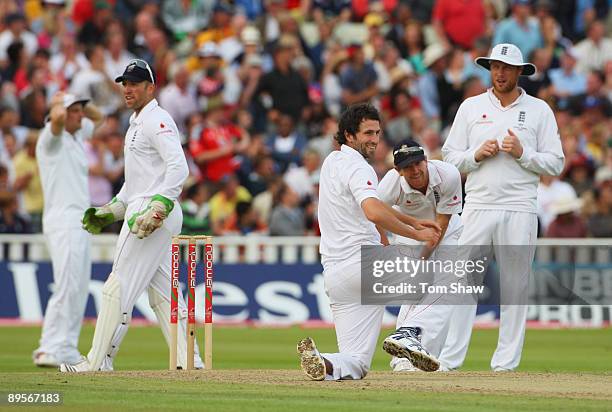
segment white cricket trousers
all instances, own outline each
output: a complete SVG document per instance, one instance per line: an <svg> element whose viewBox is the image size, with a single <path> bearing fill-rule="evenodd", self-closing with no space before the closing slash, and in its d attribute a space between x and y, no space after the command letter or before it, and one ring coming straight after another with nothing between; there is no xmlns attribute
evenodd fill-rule
<svg viewBox="0 0 612 412"><path fill-rule="evenodd" d="M54 355L60 363L74 363L80 361L80 354L78 348L78 341L87 300L89 293L89 284L91 276L91 263L90 252L91 238L90 234L81 228L66 228L45 233L45 238L52 262L54 287L53 293L47 304L39 347L34 353L48 353Z"/></svg>
<svg viewBox="0 0 612 412"><path fill-rule="evenodd" d="M537 238L537 215L533 213L499 210L466 210L462 215L464 229L459 241L459 246L474 245L493 245L493 249L500 273L500 293L502 300L513 304L501 305L498 344L490 364L492 369L500 368L510 370L516 369L520 362L525 333L528 304L528 283L535 252L535 246ZM476 305L468 305L455 308L452 314L447 339L439 359L442 365L451 369L459 368L464 362L472 332L472 327L476 314ZM517 248L507 248L506 245L523 245L532 247L520 248L521 254L516 254Z"/></svg>
<svg viewBox="0 0 612 412"><path fill-rule="evenodd" d="M396 327L418 327L422 330L421 341L424 347L435 357L439 356L446 341L452 310L458 306L453 304L458 300L454 295L448 293L444 294L427 294L422 301L414 305L401 305L397 318ZM457 230L445 236L438 249L432 255L430 259L442 261L456 261L457 244L462 230ZM452 273L435 275L435 285L449 285L453 282L462 281ZM398 358L392 357L391 368L398 362ZM405 242L413 246L421 242L412 244Z"/></svg>
<svg viewBox="0 0 612 412"><path fill-rule="evenodd" d="M323 274L327 294L329 298L334 321L339 351L338 353L322 353L321 355L333 365L333 375L329 375L325 378L329 380L352 379L363 379L369 371L381 328L384 311L384 306L371 306L361 305L361 265L358 261L351 263L343 263L325 270Z"/></svg>

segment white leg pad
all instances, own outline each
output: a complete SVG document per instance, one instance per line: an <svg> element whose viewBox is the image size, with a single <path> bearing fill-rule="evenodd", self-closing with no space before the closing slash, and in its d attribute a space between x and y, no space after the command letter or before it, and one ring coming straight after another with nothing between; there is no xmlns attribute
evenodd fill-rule
<svg viewBox="0 0 612 412"><path fill-rule="evenodd" d="M112 272L104 285L102 296L102 302L95 329L92 347L87 356L90 364L90 370L95 371L100 370L103 364L105 370L112 370L112 358L117 351L118 347L126 332L129 322L129 314L125 313L121 314L121 292L120 282ZM106 361L107 356L111 358Z"/></svg>
<svg viewBox="0 0 612 412"><path fill-rule="evenodd" d="M162 296L156 289L150 286L148 292L149 303L155 314L165 339L170 348L170 302ZM183 299L179 293L178 330L177 366L186 369L187 349L187 338L186 334L187 314L187 310ZM196 340L194 347L194 366L197 368L203 368L204 366L200 356L198 344Z"/></svg>

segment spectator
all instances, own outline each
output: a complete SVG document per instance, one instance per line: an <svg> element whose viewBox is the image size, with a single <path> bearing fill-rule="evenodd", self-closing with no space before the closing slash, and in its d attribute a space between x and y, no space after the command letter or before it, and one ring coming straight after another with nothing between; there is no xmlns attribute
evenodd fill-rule
<svg viewBox="0 0 612 412"><path fill-rule="evenodd" d="M548 69L550 61L549 56L545 49L536 49L532 51L529 61L536 66L536 72L530 76L521 76L519 79L519 86L523 88L529 95L535 96L546 101L550 96L549 89L551 82L548 73Z"/></svg>
<svg viewBox="0 0 612 412"><path fill-rule="evenodd" d="M346 106L368 101L373 98L378 94L377 75L372 63L365 60L365 55L361 45L353 45L348 48L349 63L340 74L340 82L342 89L342 104Z"/></svg>
<svg viewBox="0 0 612 412"><path fill-rule="evenodd" d="M566 169L562 175L564 180L568 181L576 191L579 197L580 196L591 189L592 185L593 171L593 165L591 160L586 157L587 156L580 152L570 158L566 156Z"/></svg>
<svg viewBox="0 0 612 412"><path fill-rule="evenodd" d="M532 19L532 13L530 0L512 0L512 13L510 17L501 21L495 30L492 45L494 46L501 43L508 43L515 44L520 50L523 56L529 56L532 50L543 46L543 41L537 20Z"/></svg>
<svg viewBox="0 0 612 412"><path fill-rule="evenodd" d="M228 175L232 175L240 166L240 160L237 155L245 152L249 145L250 137L246 131L225 120L223 106L217 102L214 106L210 105L205 118L201 135L191 140L189 144L190 152L195 162L199 167L203 177L210 182L216 183Z"/></svg>
<svg viewBox="0 0 612 412"><path fill-rule="evenodd" d="M6 15L4 18L5 29L0 34L0 67L4 69L6 67L8 59L7 51L10 45L16 41L19 41L23 44L26 57L33 56L38 48L38 42L35 35L27 30L26 21L25 17L20 12L14 12Z"/></svg>
<svg viewBox="0 0 612 412"><path fill-rule="evenodd" d="M273 210L270 219L270 235L275 236L301 236L305 234L305 224L303 211L298 207L299 203L299 196L287 185L283 185L276 196L276 205Z"/></svg>
<svg viewBox="0 0 612 412"><path fill-rule="evenodd" d="M604 84L604 77L602 72L594 70L588 72L586 76L586 84L584 93L581 93L571 97L568 101L573 115L580 115L587 107L592 108L601 106L603 113L606 117L612 116L612 104L606 94L606 88Z"/></svg>
<svg viewBox="0 0 612 412"><path fill-rule="evenodd" d="M18 204L16 196L14 195L4 200L0 200L0 233L11 234L23 234L31 232L28 222L18 211Z"/></svg>
<svg viewBox="0 0 612 412"><path fill-rule="evenodd" d="M90 99L102 112L105 115L112 114L123 106L120 87L108 75L105 68L105 53L104 48L100 45L94 45L86 50L85 54L90 66L76 73L69 89L71 93L82 98Z"/></svg>
<svg viewBox="0 0 612 412"><path fill-rule="evenodd" d="M602 21L594 21L590 26L588 32L588 37L577 44L574 49L578 60L576 68L578 72L585 74L590 70L602 70L604 66L605 62L612 60L612 39L606 36L605 27Z"/></svg>
<svg viewBox="0 0 612 412"><path fill-rule="evenodd" d="M562 238L582 238L587 236L587 228L586 223L582 217L578 214L582 207L583 202L574 195L567 195L556 200L551 206L551 212L556 216L550 224L546 233L547 237Z"/></svg>
<svg viewBox="0 0 612 412"><path fill-rule="evenodd" d="M259 100L261 106L267 110L267 117L269 121L275 122L281 113L290 115L295 123L300 120L304 109L308 103L308 88L306 83L300 75L291 68L293 43L287 40L280 39L274 50L274 69L262 77L255 93L255 98Z"/></svg>
<svg viewBox="0 0 612 412"><path fill-rule="evenodd" d="M225 39L234 35L234 33L231 22L234 11L233 7L225 0L218 0L212 10L212 14L207 25L200 26L200 28L204 28L206 29L196 36L196 45L199 47L208 42L220 43ZM206 2L210 0L202 0Z"/></svg>
<svg viewBox="0 0 612 412"><path fill-rule="evenodd" d="M49 63L51 71L60 79L61 89L63 90L67 88L76 74L76 73L89 67L89 62L83 53L78 49L76 39L74 35L70 33L65 33L61 35L59 52L52 55Z"/></svg>
<svg viewBox="0 0 612 412"><path fill-rule="evenodd" d="M448 48L452 46L457 46L467 50L472 48L475 40L485 33L485 12L482 0L466 0L462 1L450 0L436 0L435 6L433 12L433 25L439 40Z"/></svg>
<svg viewBox="0 0 612 412"><path fill-rule="evenodd" d="M556 177L545 175L540 176L540 183L537 190L537 210L540 230L538 236L542 236L548 232L548 227L555 217L553 210L553 205L563 198L576 198L576 192L570 184L561 180Z"/></svg>
<svg viewBox="0 0 612 412"><path fill-rule="evenodd" d="M165 24L171 30L176 40L182 40L191 33L196 32L202 28L207 26L211 17L214 4L214 0L176 0L174 1L165 1L162 6L162 17Z"/></svg>
<svg viewBox="0 0 612 412"><path fill-rule="evenodd" d="M107 177L109 171L106 168L105 160L107 152L105 143L99 135L94 135L92 139L87 140L84 144L89 170L88 180L90 200L91 205L95 207L101 206L109 202L113 198L112 186Z"/></svg>
<svg viewBox="0 0 612 412"><path fill-rule="evenodd" d="M267 226L262 222L252 204L250 201L246 202L237 202L234 213L226 220L223 230L223 234L229 235L234 234L246 235L251 234L267 234Z"/></svg>
<svg viewBox="0 0 612 412"><path fill-rule="evenodd" d="M242 201L246 202L250 201L252 197L248 190L242 186L240 186L238 178L235 175L231 174L224 177L222 189L212 196L209 203L211 224L213 228L224 228L227 219L234 213L237 203ZM218 232L213 234L219 234Z"/></svg>
<svg viewBox="0 0 612 412"><path fill-rule="evenodd" d="M105 137L106 149L104 153L104 168L106 172L105 176L111 184L112 194L114 196L119 192L124 182L124 165L125 161L124 156L124 137L120 134L112 131Z"/></svg>
<svg viewBox="0 0 612 412"><path fill-rule="evenodd" d="M94 5L94 11L91 19L85 22L81 28L78 35L78 40L80 44L89 47L99 44L104 37L106 29L113 17L110 4L105 0L95 0Z"/></svg>
<svg viewBox="0 0 612 412"><path fill-rule="evenodd" d="M302 154L307 142L304 136L295 129L293 118L287 114L281 114L278 119L278 129L277 133L269 138L266 144L281 173L285 173L291 165L299 165Z"/></svg>
<svg viewBox="0 0 612 412"><path fill-rule="evenodd" d="M321 75L322 89L325 104L330 113L336 117L340 116L342 104L342 87L340 81L340 74L348 63L348 52L341 48L334 47L328 50L329 53L327 58Z"/></svg>
<svg viewBox="0 0 612 412"><path fill-rule="evenodd" d="M14 191L23 193L23 203L25 212L29 215L30 229L34 232L40 232L42 228L43 195L38 166L36 160L36 150L37 132L31 132L27 138L24 147L15 156L13 160L16 178L14 185Z"/></svg>
<svg viewBox="0 0 612 412"><path fill-rule="evenodd" d="M248 174L246 181L245 186L250 193L254 197L267 190L268 183L276 172L273 158L271 156L263 155L256 158L255 159L252 172Z"/></svg>
<svg viewBox="0 0 612 412"><path fill-rule="evenodd" d="M321 160L319 153L313 149L306 149L303 154L302 161L303 166L289 169L284 176L284 181L302 200L308 197L313 197L315 194L315 185L318 183L320 170Z"/></svg>
<svg viewBox="0 0 612 412"><path fill-rule="evenodd" d="M612 237L612 168L601 168L597 173L595 178L596 192L596 212L588 218L588 231L590 236L602 238L603 237L608 238Z"/></svg>
<svg viewBox="0 0 612 412"><path fill-rule="evenodd" d="M126 49L126 43L125 36L120 26L111 30L107 30L105 41L106 49L104 53L105 67L105 72L109 78L113 79L122 74L123 71L130 61L137 57Z"/></svg>
<svg viewBox="0 0 612 412"><path fill-rule="evenodd" d="M257 212L263 222L269 222L270 217L274 204L274 200L276 197L276 195L280 189L284 184L282 178L277 175L271 178L266 191L259 194L253 199L253 207Z"/></svg>
<svg viewBox="0 0 612 412"><path fill-rule="evenodd" d="M187 66L181 62L176 62L170 67L169 74L170 83L161 90L159 96L159 102L160 106L167 110L175 121L180 132L183 137L187 136L187 120L191 114L198 110L195 85L189 83L189 74Z"/></svg>
<svg viewBox="0 0 612 412"><path fill-rule="evenodd" d="M209 235L213 233L210 220L210 205L208 201L210 197L210 191L208 186L203 183L193 183L190 185L186 185L185 191L185 198L181 203L181 207L183 214L183 224L181 234L186 235Z"/></svg>
<svg viewBox="0 0 612 412"><path fill-rule="evenodd" d="M402 46L403 44L404 48L400 48L400 52L403 57L410 62L414 71L415 72L420 75L426 72L426 68L423 61L424 57L423 53L425 48L422 27L420 23L416 21L411 21L406 24Z"/></svg>
<svg viewBox="0 0 612 412"><path fill-rule="evenodd" d="M586 77L575 70L577 58L573 50L568 48L564 52L561 57L561 67L559 68L550 70L549 74L553 89L552 92L556 97L564 98L577 95L586 92Z"/></svg>

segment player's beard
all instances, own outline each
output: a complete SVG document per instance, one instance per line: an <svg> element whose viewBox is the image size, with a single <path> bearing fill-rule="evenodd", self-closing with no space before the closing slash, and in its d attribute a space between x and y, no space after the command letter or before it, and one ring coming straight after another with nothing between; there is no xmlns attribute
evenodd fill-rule
<svg viewBox="0 0 612 412"><path fill-rule="evenodd" d="M507 80L505 84L501 87L497 85L498 84L494 81L493 80L493 84L494 90L498 93L503 94L507 94L511 92L516 88L518 83L517 82L511 83L511 82Z"/></svg>
<svg viewBox="0 0 612 412"><path fill-rule="evenodd" d="M360 145L358 150L361 155L367 160L371 160L373 157L377 147L377 143L371 143L367 142L369 143L364 143Z"/></svg>

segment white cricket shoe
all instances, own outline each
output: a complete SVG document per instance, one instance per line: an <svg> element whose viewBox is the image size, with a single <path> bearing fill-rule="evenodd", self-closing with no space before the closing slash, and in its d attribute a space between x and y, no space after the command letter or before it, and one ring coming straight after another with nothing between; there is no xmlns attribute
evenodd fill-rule
<svg viewBox="0 0 612 412"><path fill-rule="evenodd" d="M317 349L313 339L309 337L306 338L297 343L297 350L300 356L300 364L302 369L307 376L313 380L320 381L325 379L326 371L325 362Z"/></svg>
<svg viewBox="0 0 612 412"><path fill-rule="evenodd" d="M38 367L59 367L59 362L56 357L52 354L43 352L38 352L33 356L33 360L34 364Z"/></svg>
<svg viewBox="0 0 612 412"><path fill-rule="evenodd" d="M59 368L59 371L65 373L71 373L90 372L90 364L88 360L85 356L82 356L80 361L76 364L72 364L62 363Z"/></svg>
<svg viewBox="0 0 612 412"><path fill-rule="evenodd" d="M409 372L420 372L420 369L416 368L411 362L409 359L403 358L399 358L395 363L393 367L393 372L402 372L400 373Z"/></svg>
<svg viewBox="0 0 612 412"><path fill-rule="evenodd" d="M428 372L437 371L440 365L438 360L423 347L420 341L420 328L408 327L403 327L398 329L387 337L383 342L383 349L392 356L409 359L412 365L421 370Z"/></svg>

